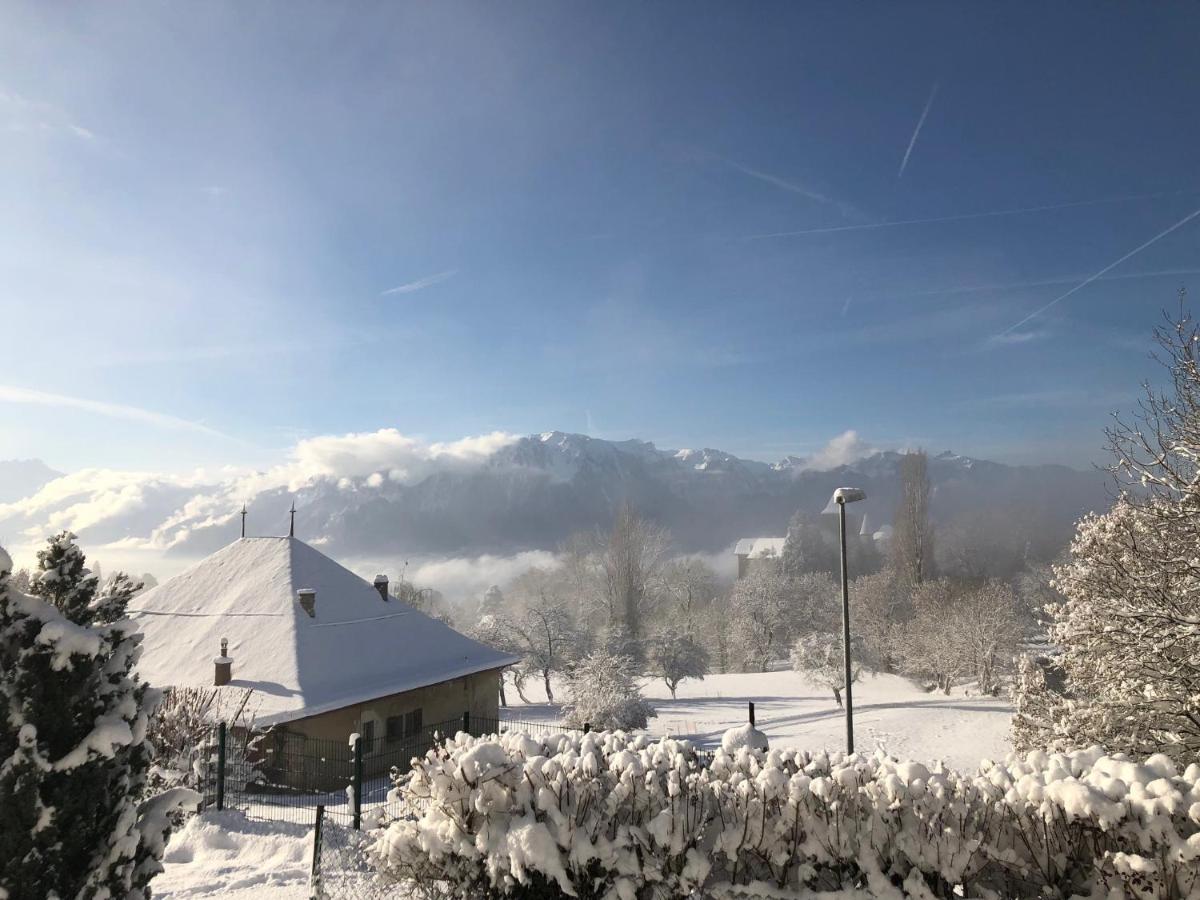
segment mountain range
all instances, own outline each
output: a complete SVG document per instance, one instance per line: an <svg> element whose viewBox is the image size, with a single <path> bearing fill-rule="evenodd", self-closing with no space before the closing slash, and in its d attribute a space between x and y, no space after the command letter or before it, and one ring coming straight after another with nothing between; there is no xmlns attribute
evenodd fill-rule
<svg viewBox="0 0 1200 900"><path fill-rule="evenodd" d="M33 540L58 527L70 527L96 546L143 547L190 558L207 554L238 537L240 504L247 503L247 534L286 534L289 504L296 501L295 533L338 557L462 557L556 548L571 532L608 526L621 502L629 501L642 515L669 529L680 552L711 553L725 550L740 537L782 535L797 510L819 515L836 486L851 485L865 489L867 500L853 507L855 532L864 513L873 529L891 522L899 497L898 451L873 452L845 464L816 467L816 460L790 456L774 464L740 458L717 449L663 450L641 440L609 441L577 434L551 432L510 439L469 461L430 465L415 474L379 464L378 471L323 472L302 477L259 473L223 483L97 470L62 477L38 462L0 463L0 527L0 540ZM1063 548L1079 515L1109 505L1104 474L1053 465L1014 466L947 453L930 454L931 517L942 531L973 528L987 539L1022 545L1038 557L1049 557ZM13 502L24 477L27 497Z"/></svg>

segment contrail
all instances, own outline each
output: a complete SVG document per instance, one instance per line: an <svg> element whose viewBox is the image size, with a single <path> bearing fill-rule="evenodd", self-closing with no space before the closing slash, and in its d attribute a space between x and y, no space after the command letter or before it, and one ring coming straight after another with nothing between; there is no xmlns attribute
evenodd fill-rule
<svg viewBox="0 0 1200 900"><path fill-rule="evenodd" d="M1097 280L1116 267L1186 224L1200 215L1200 207L1177 222L1078 284L1066 292L1031 313L1013 325L997 334L994 338L1002 338L1057 304Z"/></svg>
<svg viewBox="0 0 1200 900"><path fill-rule="evenodd" d="M440 283L454 277L458 270L454 269L428 276L382 291L380 296L412 293Z"/></svg>
<svg viewBox="0 0 1200 900"><path fill-rule="evenodd" d="M896 227L1008 216L1141 200L1178 196L1198 193L1193 190L1136 194L1097 199L968 213L871 223L823 227L783 232L766 233L746 236L744 240L754 240Z"/></svg>
<svg viewBox="0 0 1200 900"><path fill-rule="evenodd" d="M935 81L926 104L913 132L903 157L898 174L898 179L903 176L911 154L936 96L939 86Z"/></svg>
<svg viewBox="0 0 1200 900"><path fill-rule="evenodd" d="M841 313L841 317L844 318L847 314L850 307L853 295L849 293L846 297L842 307Z"/></svg>

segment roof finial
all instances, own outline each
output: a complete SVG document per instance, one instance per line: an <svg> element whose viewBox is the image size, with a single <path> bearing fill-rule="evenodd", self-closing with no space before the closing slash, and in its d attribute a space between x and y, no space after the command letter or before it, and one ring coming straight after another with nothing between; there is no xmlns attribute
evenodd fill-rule
<svg viewBox="0 0 1200 900"><path fill-rule="evenodd" d="M294 537L294 531L295 515L296 511L294 498L293 498L290 510L290 516L289 537Z"/></svg>
<svg viewBox="0 0 1200 900"><path fill-rule="evenodd" d="M241 519L241 537L246 538L246 518L247 512L246 505L244 502L240 513Z"/></svg>

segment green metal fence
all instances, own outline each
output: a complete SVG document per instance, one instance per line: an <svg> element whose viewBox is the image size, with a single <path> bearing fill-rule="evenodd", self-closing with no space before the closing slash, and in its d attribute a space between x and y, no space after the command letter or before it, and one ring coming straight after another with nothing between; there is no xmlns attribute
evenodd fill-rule
<svg viewBox="0 0 1200 900"><path fill-rule="evenodd" d="M564 733L567 729L554 722L527 722L465 715L459 718L433 724L396 739L377 738L369 742L359 735L342 740L325 740L279 730L249 732L228 727L222 722L214 729L211 748L206 749L205 793L207 806L238 809L255 818L311 824L317 806L323 806L325 819L356 829L373 824L381 814L391 818L413 811L411 801L394 787L397 778L409 770L412 758L423 756L431 747L462 730L475 736L520 730L535 735Z"/></svg>

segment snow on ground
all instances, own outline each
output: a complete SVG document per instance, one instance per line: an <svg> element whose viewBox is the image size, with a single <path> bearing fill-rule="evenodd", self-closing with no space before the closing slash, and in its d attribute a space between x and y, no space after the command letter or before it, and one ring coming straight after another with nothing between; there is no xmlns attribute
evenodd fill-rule
<svg viewBox="0 0 1200 900"><path fill-rule="evenodd" d="M153 882L154 895L165 898L229 897L234 900L307 898L312 844L312 826L247 820L240 812L230 811L195 816L170 841L165 861L166 871ZM844 745L844 715L828 690L791 671L721 674L683 682L674 701L660 680L646 681L642 691L659 711L647 730L650 734L688 737L707 747L717 747L725 730L746 724L748 701L755 701L757 725L774 746L841 749ZM859 750L870 751L881 745L893 755L929 763L940 758L957 768L973 770L983 758L1002 758L1009 750L1008 732L1012 709L1006 701L972 693L969 688L956 688L950 696L926 692L906 679L890 675L866 676L854 686L856 743ZM513 702L502 718L546 723L560 719L559 706L545 702L544 691L532 681L526 691L531 703ZM555 687L557 697L566 696L565 684Z"/></svg>
<svg viewBox="0 0 1200 900"><path fill-rule="evenodd" d="M681 683L674 701L661 680L645 681L642 692L656 708L658 717L649 721L648 733L691 738L706 747L717 747L725 730L747 723L747 701L755 701L757 725L773 745L813 749L843 749L845 738L844 714L827 688L789 670L764 673L715 674ZM1011 750L1008 735L1012 710L1008 700L980 695L969 688L955 688L949 696L928 692L899 675L866 675L854 685L855 749L866 752L882 746L890 755L929 763L941 759L954 768L973 770L983 758L1001 759ZM524 691L531 702L523 705L509 689L510 706L501 717L533 721L558 719L560 707L545 702L544 689L531 681ZM554 687L557 700L566 696L566 684Z"/></svg>
<svg viewBox="0 0 1200 900"><path fill-rule="evenodd" d="M249 820L240 812L227 810L223 812L208 812L191 818L171 837L164 860L165 871L151 883L156 898L184 898L217 897L247 900L262 898L300 899L309 897L308 883L311 864L312 828L280 822L260 822Z"/></svg>

